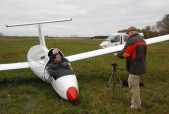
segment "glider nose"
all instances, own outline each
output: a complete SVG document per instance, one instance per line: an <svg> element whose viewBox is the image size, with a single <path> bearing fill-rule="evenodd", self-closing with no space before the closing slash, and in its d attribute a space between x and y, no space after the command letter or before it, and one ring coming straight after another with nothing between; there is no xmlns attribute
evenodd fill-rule
<svg viewBox="0 0 169 114"><path fill-rule="evenodd" d="M78 92L76 88L74 87L69 87L67 90L66 95L67 93L67 99L71 101L76 100L78 97Z"/></svg>

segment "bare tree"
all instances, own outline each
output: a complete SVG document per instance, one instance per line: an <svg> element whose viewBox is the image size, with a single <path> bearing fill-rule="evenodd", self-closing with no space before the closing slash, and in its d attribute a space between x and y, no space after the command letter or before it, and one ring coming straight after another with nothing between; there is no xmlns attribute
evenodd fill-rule
<svg viewBox="0 0 169 114"><path fill-rule="evenodd" d="M161 31L166 31L166 34L169 34L169 14L167 14L161 19L163 20L158 21L156 24L156 25L160 32Z"/></svg>

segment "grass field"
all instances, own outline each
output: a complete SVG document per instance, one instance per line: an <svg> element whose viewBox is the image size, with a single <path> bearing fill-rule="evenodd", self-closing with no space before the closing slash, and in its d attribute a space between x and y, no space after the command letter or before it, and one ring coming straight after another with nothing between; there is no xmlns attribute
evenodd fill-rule
<svg viewBox="0 0 169 114"><path fill-rule="evenodd" d="M51 85L46 83L41 80L29 69L25 69L8 71L4 71L0 72L0 114L131 114L129 113L136 114L136 112L129 110L128 105L130 100L130 96L127 88L122 88L116 84L114 94L111 87L107 89L107 84L109 80L110 76L112 72L111 62L117 62L119 67L125 69L125 60L114 58L112 54L109 54L101 56L77 61L71 63L74 70L77 76L79 87L79 91L80 93L78 101L74 103L69 102L60 98L53 89ZM141 87L142 110L142 114L169 114L169 41L165 42L159 43L148 46L147 59L147 73L141 76L141 81L144 82L144 87ZM38 39L32 38L0 38L0 64L4 63L21 62L25 62L27 53L30 47L39 43ZM48 48L55 47L59 48L64 54L66 56L97 49L102 40L89 40L81 39L83 40L57 39L47 39L46 42ZM124 70L120 72L120 79L127 79L128 73Z"/></svg>

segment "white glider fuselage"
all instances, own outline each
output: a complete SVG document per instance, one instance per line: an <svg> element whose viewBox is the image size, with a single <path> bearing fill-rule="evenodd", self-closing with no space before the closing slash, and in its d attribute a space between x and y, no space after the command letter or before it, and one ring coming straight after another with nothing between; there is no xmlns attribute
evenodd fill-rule
<svg viewBox="0 0 169 114"><path fill-rule="evenodd" d="M62 98L72 101L77 99L78 97L79 92L78 89L78 84L77 80L76 75L65 75L67 76L63 76L55 80L54 78L53 81L51 83L54 89Z"/></svg>
<svg viewBox="0 0 169 114"><path fill-rule="evenodd" d="M51 83L54 89L58 94L59 95L63 98L67 100L76 100L78 97L78 93L79 93L78 89L78 85L76 75L68 72L68 73L58 76L60 77L55 79L55 78L49 75L47 68L47 65L49 60L48 53L50 51L46 49L48 48L41 46L43 45L35 45L28 51L27 58L30 69L41 79L46 82L48 82L49 79L51 79L53 80L49 82ZM72 71L74 70L72 69L71 69ZM60 50L59 51L62 53Z"/></svg>

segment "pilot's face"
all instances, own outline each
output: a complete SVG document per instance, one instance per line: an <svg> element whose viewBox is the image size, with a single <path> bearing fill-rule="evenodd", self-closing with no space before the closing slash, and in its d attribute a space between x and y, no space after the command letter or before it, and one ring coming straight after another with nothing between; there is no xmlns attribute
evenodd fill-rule
<svg viewBox="0 0 169 114"><path fill-rule="evenodd" d="M56 57L54 59L55 63L57 63L61 61L61 56L60 55L56 55Z"/></svg>

